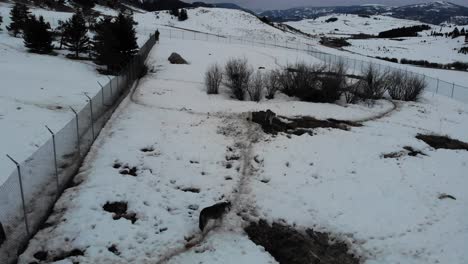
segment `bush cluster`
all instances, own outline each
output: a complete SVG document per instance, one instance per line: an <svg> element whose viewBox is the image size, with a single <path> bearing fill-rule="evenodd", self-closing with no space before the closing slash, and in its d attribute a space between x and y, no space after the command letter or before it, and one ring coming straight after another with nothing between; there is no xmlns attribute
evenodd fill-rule
<svg viewBox="0 0 468 264"><path fill-rule="evenodd" d="M416 75L404 73L397 70L381 70L371 64L364 71L361 76L347 74L348 68L343 62L339 62L329 68L318 64L312 65L301 62L289 65L283 68L265 72L259 70L255 72L249 65L247 59L231 59L224 65L224 72L218 64L210 65L205 75L206 90L208 94L217 94L222 83L229 88L236 99L243 100L248 96L250 100L258 102L264 98L273 100L278 90L291 97L295 97L303 101L312 102L333 103L343 97L347 103L355 103L361 100L370 102L384 97L387 92L394 100L415 101L427 85L423 78Z"/></svg>
<svg viewBox="0 0 468 264"><path fill-rule="evenodd" d="M406 101L413 101L417 100L422 91L426 88L427 84L424 79L417 75L413 74L409 74L396 69L392 70L386 70L380 71L372 64L367 68L366 68L361 78L353 87L352 93L360 99L367 100L374 100L383 98L384 95L387 91L392 99Z"/></svg>

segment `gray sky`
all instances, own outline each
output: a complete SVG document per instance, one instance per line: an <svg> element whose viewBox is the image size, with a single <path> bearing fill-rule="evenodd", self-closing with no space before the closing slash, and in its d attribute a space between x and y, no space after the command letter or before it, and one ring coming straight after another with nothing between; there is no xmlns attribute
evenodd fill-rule
<svg viewBox="0 0 468 264"><path fill-rule="evenodd" d="M423 3L432 1L430 0L203 0L192 0L192 2L197 1L201 1L209 3L226 2L235 3L243 7L254 9L262 9L266 10L277 9L285 9L294 7L311 6L328 6L347 5L374 4L397 5L404 5L416 3ZM468 6L468 0L450 0L450 2L461 5Z"/></svg>

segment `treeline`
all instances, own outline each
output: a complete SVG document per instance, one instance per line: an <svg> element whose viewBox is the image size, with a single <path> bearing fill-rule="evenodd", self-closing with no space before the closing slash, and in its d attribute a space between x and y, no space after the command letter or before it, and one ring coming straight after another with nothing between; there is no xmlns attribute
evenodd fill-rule
<svg viewBox="0 0 468 264"><path fill-rule="evenodd" d="M431 68L444 69L453 69L463 71L468 71L468 63L456 61L458 62L455 62L446 64L430 62L426 60L411 60L403 58L404 59L398 60L397 58L381 57L377 57L375 58L391 62L404 64L413 65Z"/></svg>
<svg viewBox="0 0 468 264"><path fill-rule="evenodd" d="M125 66L132 56L138 52L138 48L135 27L136 24L131 13L120 12L117 17L106 17L96 21L93 16L86 16L82 10L77 10L71 18L65 21L59 21L59 26L53 30L48 22L46 22L42 16L37 17L31 14L27 6L17 2L10 11L11 23L6 27L10 34L16 37L21 36L25 46L31 52L43 54L53 54L53 49L61 49L65 48L72 53L66 56L73 59L91 59L97 64L107 67L103 71L110 74L116 74ZM89 35L90 30L94 33L92 39Z"/></svg>
<svg viewBox="0 0 468 264"><path fill-rule="evenodd" d="M378 35L379 38L390 38L409 37L414 37L418 36L418 32L431 29L430 26L426 25L416 25L418 26L402 27L393 29L381 32Z"/></svg>

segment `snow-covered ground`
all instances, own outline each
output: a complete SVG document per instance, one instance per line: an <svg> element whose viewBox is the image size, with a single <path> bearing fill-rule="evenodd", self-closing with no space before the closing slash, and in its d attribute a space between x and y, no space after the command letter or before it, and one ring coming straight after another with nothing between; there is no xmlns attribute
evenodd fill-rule
<svg viewBox="0 0 468 264"><path fill-rule="evenodd" d="M304 39L302 36L285 32L274 27L264 23L252 14L236 10L216 8L197 8L187 10L189 19L185 21L180 21L175 17L171 16L167 11L156 12L156 20L158 25L168 27L182 28L207 33L219 35L228 35L238 37L244 37L253 40L283 41L286 40L290 41Z"/></svg>
<svg viewBox="0 0 468 264"><path fill-rule="evenodd" d="M329 15L320 17L316 19L307 19L299 21L284 22L287 24L304 32L315 35L322 35L342 37L359 34L363 34L376 35L380 32L394 28L396 26L400 27L407 26L420 25L422 22L394 18L387 16L377 15L368 17L364 17L356 15L346 14L337 14L333 15ZM332 18L336 18L338 21L330 22L325 22Z"/></svg>
<svg viewBox="0 0 468 264"><path fill-rule="evenodd" d="M83 251L83 256L67 257L62 263L218 263L277 263L269 254L249 240L242 228L246 223L236 213L255 219L263 218L269 221L283 221L296 227L327 231L352 244L352 250L363 258L364 263L464 263L468 261L465 245L468 240L467 207L468 196L465 190L468 151L435 150L415 138L416 133L437 133L468 141L468 106L452 100L428 94L418 103L398 103L397 109L384 116L347 131L328 129L315 129L314 135L290 136L282 134L275 136L264 134L259 126L248 121L249 111L270 109L284 116L309 115L322 119L331 118L350 120L366 119L391 110L393 105L383 100L372 106L303 103L279 94L277 99L258 103L235 101L224 87L219 95L206 95L203 85L203 75L207 66L214 62L222 63L230 57L247 57L255 68L262 66L271 69L299 55L295 51L188 40L161 39L161 43L154 48L147 63L157 71L145 77L118 109L101 134L75 180L79 184L66 190L56 205L48 225L33 238L18 263L37 261L33 255L39 251L47 252L47 262L77 249ZM198 215L201 209L222 200L232 200L233 210L213 229L203 236L198 229ZM128 202L127 214L137 214L135 224L124 218L113 220L113 214L102 210L106 202ZM397 159L383 159L382 154L402 151L404 146L410 146L426 154L413 157L404 155ZM189 61L190 65L171 65L166 61L171 52L178 52ZM137 168L136 177L119 173L124 166ZM452 194L457 200L438 200L438 194ZM301 53L301 59L313 63L318 61Z"/></svg>
<svg viewBox="0 0 468 264"><path fill-rule="evenodd" d="M421 32L419 37L403 38L399 38L399 40L383 39L374 38L370 39L348 39L352 46L344 47L342 49L366 56L379 57L386 57L402 59L404 58L412 60L427 60L431 62L442 63L451 63L457 61L468 61L468 55L457 53L464 43L464 38L460 37L455 39L442 37L436 37L430 36L431 30L440 33L452 32L456 26L450 25L430 25L432 29ZM367 18L356 15L337 14L322 17L294 22L287 22L285 23L307 33L319 36L344 37L359 34L378 35L380 32L399 27L405 27L417 25L421 25L421 22L401 19L378 15ZM338 20L334 22L325 22L331 18L337 18ZM458 26L459 29L464 28L468 29L468 26Z"/></svg>
<svg viewBox="0 0 468 264"><path fill-rule="evenodd" d="M457 52L464 45L464 35L455 39L442 37L422 36L423 37L403 38L402 40L382 39L348 40L352 45L343 49L353 52L370 56L387 57L400 59L419 60L425 60L437 63L451 63L457 61L468 62L468 55Z"/></svg>

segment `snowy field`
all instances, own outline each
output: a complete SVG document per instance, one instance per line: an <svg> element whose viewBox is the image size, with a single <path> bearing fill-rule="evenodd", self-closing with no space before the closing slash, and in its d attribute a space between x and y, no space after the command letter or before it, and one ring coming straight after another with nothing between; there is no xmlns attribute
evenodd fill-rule
<svg viewBox="0 0 468 264"><path fill-rule="evenodd" d="M458 52L463 45L464 41L464 35L455 39L442 37L422 36L423 37L405 38L401 41L388 39L348 40L352 45L343 49L353 52L370 56L387 57L400 59L419 60L425 60L437 63L452 63L457 61L468 62L468 54L463 54Z"/></svg>
<svg viewBox="0 0 468 264"><path fill-rule="evenodd" d="M215 62L222 63L230 57L247 57L255 68L273 69L299 55L293 51L205 42L162 39L151 54L147 64L157 72L148 74L121 105L99 137L75 181L77 185L66 190L56 205L46 227L33 238L19 263L38 261L34 256L37 252L46 253L46 262L56 259L66 263L277 263L264 249L252 243L242 229L247 223L242 219L278 221L304 228L330 232L351 245L351 250L362 258L364 263L467 263L468 257L465 247L468 236L468 195L465 190L468 151L436 150L415 138L417 133L437 133L468 141L468 106L428 93L419 103L397 103L397 107L386 101L378 101L374 106L321 104L299 102L280 94L277 99L258 103L234 101L224 87L219 95L206 95L203 86L203 74L208 65ZM357 121L385 115L348 131L331 129L315 129L312 136L306 134L299 136L281 134L274 136L265 134L258 125L248 121L250 111L268 109L285 116L306 115L322 119L331 118ZM198 228L198 216L201 208L229 199L233 204L231 212L207 233L201 234ZM114 202L128 203L124 214L116 215L104 210L105 204ZM169 65L167 58L171 52L178 52L189 61L190 65ZM424 155L410 156L402 149L406 146L422 151ZM400 158L383 158L384 153L401 152ZM300 54L300 59L313 63L317 59ZM453 195L457 200L437 198L441 194ZM135 176L124 173L135 166Z"/></svg>
<svg viewBox="0 0 468 264"><path fill-rule="evenodd" d="M348 40L353 46L343 47L344 50L359 54L366 56L374 56L396 58L400 59L404 58L412 60L427 60L431 62L442 63L451 63L457 61L468 62L468 55L457 52L464 45L464 37L460 37L455 39L442 37L434 37L430 36L431 31L435 31L439 33L452 32L455 27L451 25L430 25L432 29L421 32L419 37L405 38L398 38L401 40L381 39L376 38L370 39L352 39ZM287 22L285 23L296 28L306 33L319 36L342 37L349 37L352 35L361 34L378 35L380 32L399 27L406 27L424 24L417 21L407 20L378 15L369 17L361 17L357 15L336 14L322 17L294 22ZM334 22L325 22L331 18L337 18L338 20ZM458 26L459 29L464 28L468 29L468 26Z"/></svg>
<svg viewBox="0 0 468 264"><path fill-rule="evenodd" d="M316 19L307 19L299 21L284 22L287 24L304 32L315 35L323 35L339 37L343 37L352 35L363 34L376 35L380 32L392 29L396 26L400 27L407 26L420 25L421 22L388 17L388 16L377 15L369 17L362 17L357 15L345 14L336 14L319 17ZM325 22L332 18L337 18L337 21L331 22Z"/></svg>

